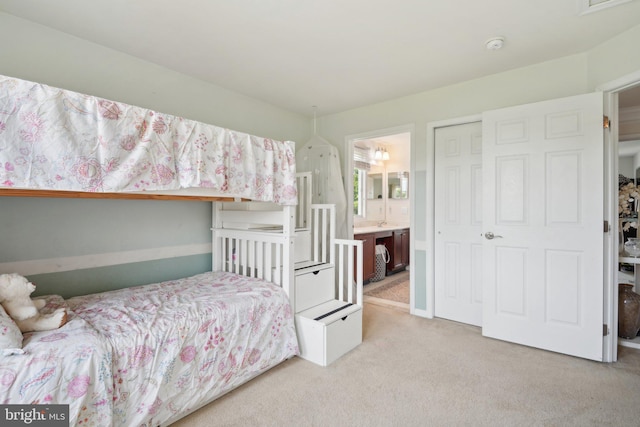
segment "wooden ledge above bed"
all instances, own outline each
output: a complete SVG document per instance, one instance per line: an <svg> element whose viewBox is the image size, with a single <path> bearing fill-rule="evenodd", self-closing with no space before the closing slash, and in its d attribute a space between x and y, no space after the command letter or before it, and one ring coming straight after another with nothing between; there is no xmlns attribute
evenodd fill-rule
<svg viewBox="0 0 640 427"><path fill-rule="evenodd" d="M232 202L238 200L232 197L220 197L196 195L178 195L150 193L121 193L113 192L109 193L103 192L90 192L68 191L46 190L14 189L0 188L0 197L29 197L52 198L79 198L102 199L124 199L147 200L172 200L195 201L217 201ZM248 199L241 199L241 201L248 201Z"/></svg>

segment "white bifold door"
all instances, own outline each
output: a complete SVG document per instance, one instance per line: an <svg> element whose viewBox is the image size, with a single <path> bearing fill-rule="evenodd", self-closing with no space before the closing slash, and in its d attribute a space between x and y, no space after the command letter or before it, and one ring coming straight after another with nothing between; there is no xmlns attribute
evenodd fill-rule
<svg viewBox="0 0 640 427"><path fill-rule="evenodd" d="M504 340L594 360L602 360L603 326L603 253L604 249L603 210L603 119L602 94L595 93L483 113L483 321L482 325L483 335Z"/></svg>
<svg viewBox="0 0 640 427"><path fill-rule="evenodd" d="M482 233L482 201L483 197L482 154L482 122L476 122L460 125L437 128L435 132L435 174L437 184L435 188L435 293L435 316L478 326L482 326L482 251L483 240Z"/></svg>

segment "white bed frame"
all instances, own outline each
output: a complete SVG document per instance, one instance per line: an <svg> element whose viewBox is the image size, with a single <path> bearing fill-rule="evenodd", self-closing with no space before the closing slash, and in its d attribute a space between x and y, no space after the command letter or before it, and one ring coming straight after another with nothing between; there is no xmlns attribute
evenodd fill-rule
<svg viewBox="0 0 640 427"><path fill-rule="evenodd" d="M358 240L335 239L335 205L311 204L311 173L304 173L297 176L298 194L298 206L283 206L262 202L213 202L212 225L212 270L230 272L256 278L268 280L281 286L288 295L293 313L296 313L294 280L296 264L313 263L327 263L335 265L337 293L337 299L361 306L363 302L362 285L362 242ZM181 418L211 402L210 401L187 413L181 414Z"/></svg>
<svg viewBox="0 0 640 427"><path fill-rule="evenodd" d="M256 202L213 202L212 235L212 271L227 271L271 281L281 286L288 295L293 309L295 300L294 274L295 266L310 262L331 264L335 266L336 276L337 299L362 306L363 301L362 280L362 242L358 240L335 239L335 205L311 203L311 173L300 173L297 177L299 202L297 206L280 206L272 203Z"/></svg>

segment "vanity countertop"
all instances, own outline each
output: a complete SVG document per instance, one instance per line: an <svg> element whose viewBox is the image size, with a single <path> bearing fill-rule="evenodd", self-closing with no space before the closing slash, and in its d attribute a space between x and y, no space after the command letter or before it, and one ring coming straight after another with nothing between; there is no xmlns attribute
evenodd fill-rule
<svg viewBox="0 0 640 427"><path fill-rule="evenodd" d="M372 226L357 227L353 229L354 235L363 234L374 233L388 231L399 230L409 228L409 225L389 225L377 226Z"/></svg>

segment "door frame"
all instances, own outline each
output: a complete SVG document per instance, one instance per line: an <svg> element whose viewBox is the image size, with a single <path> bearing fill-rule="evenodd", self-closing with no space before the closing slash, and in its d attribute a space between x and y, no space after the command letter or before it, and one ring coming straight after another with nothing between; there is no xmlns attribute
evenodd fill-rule
<svg viewBox="0 0 640 427"><path fill-rule="evenodd" d="M617 150L617 131L615 135L615 145L611 143L612 137L608 132L604 132L605 137L604 146L604 199L605 212L603 212L604 220L608 220L612 226L610 233L605 233L604 244L604 273L603 324L609 325L609 334L603 337L603 362L612 362L617 360L617 294L612 284L617 281L617 268L613 268L617 263L617 251L613 251L614 242L612 238L617 236L617 176L615 182L615 190L612 173L618 169ZM427 306L425 317L435 318L435 176L435 130L438 128L465 124L482 120L482 114L479 114L427 123L427 184L426 188L427 214ZM615 84L615 92L604 94L604 112L612 121L613 125L617 130L617 92L640 82L640 71L635 79L631 78ZM611 108L611 104L615 104L615 108ZM602 91L599 87L595 92Z"/></svg>
<svg viewBox="0 0 640 427"><path fill-rule="evenodd" d="M426 293L427 299L424 317L430 318L434 318L435 314L435 183L435 135L436 129L482 121L482 114L477 114L468 116L432 122L427 122L427 170L426 179L427 183L426 188L427 223L426 228L426 251L427 255L426 266Z"/></svg>
<svg viewBox="0 0 640 427"><path fill-rule="evenodd" d="M604 273L603 324L609 325L609 333L603 337L603 362L613 362L617 360L617 309L618 299L613 284L617 282L617 268L613 268L617 263L617 251L613 250L614 243L613 238L617 236L617 176L615 182L615 190L612 173L618 169L617 148L617 131L614 136L605 131L604 151L604 199L605 212L603 212L604 220L608 220L612 230L604 236ZM435 318L435 213L434 209L435 197L435 129L442 127L459 125L482 120L482 114L474 115L433 122L427 124L427 203L427 306L425 317ZM634 85L640 82L640 71L632 77L612 83L610 88L597 88L596 92L604 90L604 114L608 116L617 130L617 92Z"/></svg>
<svg viewBox="0 0 640 427"><path fill-rule="evenodd" d="M360 140L382 137L404 133L409 133L410 139L409 201L410 223L410 265L416 260L415 253L415 245L414 241L415 237L415 213L415 172L416 168L415 159L416 159L415 128L415 124L407 124L398 126L374 130L356 134L346 135L344 141L344 180L345 193L347 201L347 233L352 240L353 238L353 188L352 179L354 168L353 157L354 149L353 151L354 143ZM416 269L411 267L409 271L410 289L410 314L416 314L415 303L415 273Z"/></svg>
<svg viewBox="0 0 640 427"><path fill-rule="evenodd" d="M640 70L634 72L596 87L595 92L603 92L603 110L605 115L609 117L613 132L604 132L604 219L609 222L610 228L604 239L604 273L603 324L608 326L608 332L603 338L603 362L616 362L617 358L618 329L617 325L618 313L618 300L617 285L618 275L616 266L618 261L617 244L618 226L617 199L618 195L617 182L618 160L618 92L640 84ZM435 221L434 215L435 185L435 128L463 124L482 120L482 114L474 115L427 123L427 179L426 192L427 214L427 284L427 300L425 317L433 318L435 310L435 277L434 273L435 259L434 255Z"/></svg>
<svg viewBox="0 0 640 427"><path fill-rule="evenodd" d="M617 362L618 332L618 294L617 290L618 276L617 266L618 262L618 254L616 241L618 234L618 214L617 210L618 188L618 124L619 120L618 107L618 93L626 89L640 84L640 70L596 87L596 91L603 92L604 114L609 117L611 132L605 132L604 151L605 162L604 169L604 204L605 208L604 219L609 222L610 230L605 236L604 261L604 299L603 324L608 325L608 334L603 337L603 362Z"/></svg>

